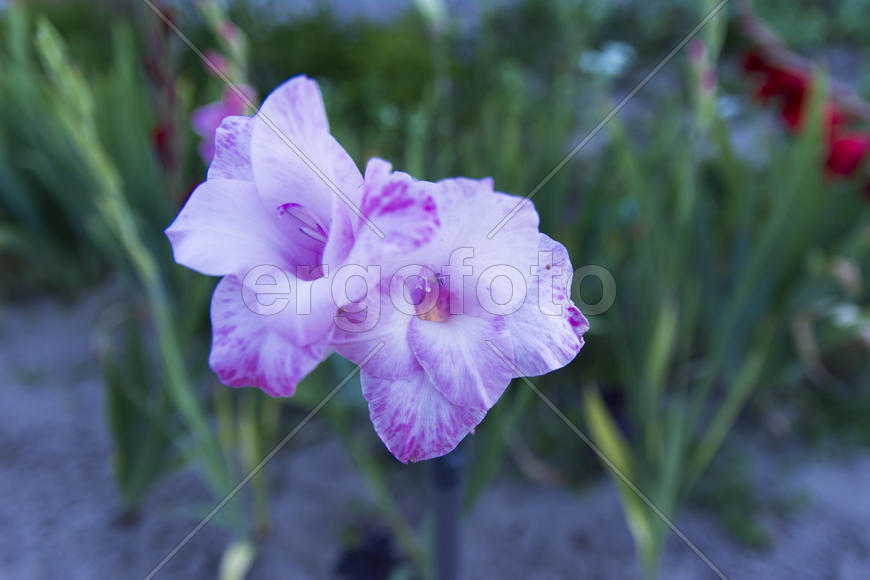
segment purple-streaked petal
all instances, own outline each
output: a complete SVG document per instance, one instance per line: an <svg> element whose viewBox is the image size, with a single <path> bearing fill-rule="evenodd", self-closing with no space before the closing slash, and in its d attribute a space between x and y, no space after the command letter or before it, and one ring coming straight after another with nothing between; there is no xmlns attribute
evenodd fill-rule
<svg viewBox="0 0 870 580"><path fill-rule="evenodd" d="M515 362L521 376L538 376L565 366L575 357L583 345L583 335L589 328L587 320L570 300L572 269L567 250L561 244L540 233L539 251L549 253L552 259L541 265L545 269L532 279L525 302L518 311L506 317L507 327L511 334L514 348Z"/></svg>
<svg viewBox="0 0 870 580"><path fill-rule="evenodd" d="M379 236L361 220L357 228L357 239L353 254L375 257L381 261L391 258L398 253L406 255L422 247L433 239L441 226L435 201L431 195L433 184L415 180L405 173L392 171L392 166L384 160L373 158L367 163L361 210L384 235L383 239Z"/></svg>
<svg viewBox="0 0 870 580"><path fill-rule="evenodd" d="M167 228L166 233L172 245L176 262L207 275L226 275L233 274L243 278L249 269L257 265L269 264L284 268L292 268L302 257L298 255L300 250L294 247L267 214L259 202L256 189L252 182L228 180L208 180L196 188L172 224Z"/></svg>
<svg viewBox="0 0 870 580"><path fill-rule="evenodd" d="M395 380L377 378L369 374L368 365L361 372L362 393L368 402L372 424L381 439L393 455L402 462L426 460L444 455L454 449L462 439L480 423L485 415L485 410L460 407L449 402L436 388L422 369L407 378Z"/></svg>
<svg viewBox="0 0 870 580"><path fill-rule="evenodd" d="M298 382L314 369L327 354L329 334L317 342L301 346L297 345L275 330L276 326L269 317L254 313L246 305L242 296L242 286L234 277L224 277L214 291L211 308L213 339L209 363L222 382L234 387L255 386L274 397L292 395Z"/></svg>
<svg viewBox="0 0 870 580"><path fill-rule="evenodd" d="M408 338L412 351L439 391L454 405L485 411L493 406L514 376L503 357L513 361L513 352L510 335L501 316L479 317L461 314L450 316L445 322L430 322L416 317L410 322Z"/></svg>
<svg viewBox="0 0 870 580"><path fill-rule="evenodd" d="M358 205L363 179L354 162L330 134L324 106L317 83L305 76L297 76L282 84L269 95L254 118L254 125L251 143L251 155L255 180L262 200L267 209L276 209L288 203L296 203L306 208L321 226L327 228L331 220L333 203L344 203L334 190L333 186L354 203Z"/></svg>
<svg viewBox="0 0 870 580"><path fill-rule="evenodd" d="M254 180L250 156L253 121L250 117L236 116L231 116L223 119L215 134L214 145L214 158L208 170L207 179L228 179L248 181Z"/></svg>
<svg viewBox="0 0 870 580"><path fill-rule="evenodd" d="M432 184L413 180L409 175L399 172L392 173L390 164L374 157L367 165L363 198L361 208L369 223L357 216L352 216L353 246L344 263L366 267L377 266L383 278L388 278L401 267L414 264L416 259L423 259L424 248L436 235L440 224L437 209L430 193Z"/></svg>

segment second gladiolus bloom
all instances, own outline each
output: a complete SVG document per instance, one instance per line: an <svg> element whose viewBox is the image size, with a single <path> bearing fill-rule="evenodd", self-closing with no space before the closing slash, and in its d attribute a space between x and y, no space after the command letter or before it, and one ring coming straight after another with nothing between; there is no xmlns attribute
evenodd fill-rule
<svg viewBox="0 0 870 580"><path fill-rule="evenodd" d="M361 385L375 430L392 453L403 462L424 460L448 453L478 425L514 377L544 374L568 364L579 352L589 323L570 300L572 267L564 247L538 231L538 215L530 201L494 191L492 180L448 179L435 183L416 180L379 159L369 160L364 175L330 133L318 85L307 77L295 77L274 90L254 117L226 117L216 132L214 157L206 181L198 187L167 231L177 262L208 275L222 276L212 300L213 345L209 364L223 382L232 386L256 386L273 396L292 396L298 382L334 350L360 366ZM508 215L512 216L497 233L492 229Z"/></svg>

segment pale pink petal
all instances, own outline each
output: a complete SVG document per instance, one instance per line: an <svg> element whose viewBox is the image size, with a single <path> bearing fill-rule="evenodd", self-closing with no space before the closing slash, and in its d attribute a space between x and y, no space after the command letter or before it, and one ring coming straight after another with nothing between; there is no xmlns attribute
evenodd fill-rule
<svg viewBox="0 0 870 580"><path fill-rule="evenodd" d="M377 378L369 374L366 367L361 373L362 392L369 405L371 421L380 438L395 457L404 463L425 460L444 455L454 449L462 439L480 423L485 415L485 410L461 407L451 404L436 388L422 369L415 374L403 379L394 380Z"/></svg>
<svg viewBox="0 0 870 580"><path fill-rule="evenodd" d="M493 316L486 318L462 314L450 316L445 322L432 322L418 318L412 320L409 329L408 340L417 359L437 388L452 403L464 407L485 411L493 406L514 376L504 359L513 360L513 352L510 336L502 317Z"/></svg>
<svg viewBox="0 0 870 580"><path fill-rule="evenodd" d="M332 218L333 203L343 203L342 195L357 205L361 194L362 177L352 159L331 136L320 92L316 82L304 76L296 76L278 87L268 96L255 116L251 145L251 155L255 180L261 197L266 208L276 210L289 202L305 206L321 227L327 228Z"/></svg>
<svg viewBox="0 0 870 580"><path fill-rule="evenodd" d="M205 64L204 68L206 72L220 79L220 75L227 77L231 75L231 67L226 58L219 51L212 49L207 49L205 52Z"/></svg>
<svg viewBox="0 0 870 580"><path fill-rule="evenodd" d="M251 117L235 116L230 116L223 119L215 134L214 145L214 158L208 170L207 179L229 179L249 181L254 180L250 157L251 149L251 135L253 127L253 121Z"/></svg>
<svg viewBox="0 0 870 580"><path fill-rule="evenodd" d="M333 323L337 308L330 291L330 279L325 277L306 280L294 277L291 272L287 272L287 280L289 284L289 293L277 295L282 300L286 295L286 306L275 314L259 317L263 323L269 325L272 331L293 343L302 346L321 342L326 337L332 337L334 330ZM253 275L244 281L249 285L244 288L245 296L249 303L256 307L258 300L257 291L262 292L262 288L258 289L253 287ZM260 303L271 304L275 298L270 287L266 289L266 296L261 298Z"/></svg>
<svg viewBox="0 0 870 580"><path fill-rule="evenodd" d="M451 178L434 183L433 192L441 224L437 235L426 251L427 256L431 256L430 265L439 268L449 263L451 253L462 248L469 248L474 255L465 263L473 268L469 272L467 293L473 296L476 281L489 266L512 267L528 277L530 265L537 262L538 232L539 217L532 203L524 203L521 208L491 240L487 237L491 230L521 202L522 198L493 191L492 179L475 180L463 178Z"/></svg>
<svg viewBox="0 0 870 580"><path fill-rule="evenodd" d="M392 304L388 293L377 289L368 293L363 303L364 310L354 314L344 316L337 320L337 327L333 340L334 349L344 357L358 364L370 354L377 344L383 342L384 346L369 359L365 366L367 372L374 377L395 379L408 376L419 371L420 367L408 342L408 331L413 315L400 311Z"/></svg>
<svg viewBox="0 0 870 580"><path fill-rule="evenodd" d="M213 158L215 154L215 147L214 142L212 138L203 138L197 146L197 151L204 163L209 163Z"/></svg>
<svg viewBox="0 0 870 580"><path fill-rule="evenodd" d="M516 365L520 372L518 376L534 376L544 374L564 366L575 357L583 345L583 335L589 328L587 320L570 300L572 269L567 251L563 246L541 233L539 250L552 258L541 265L545 269L532 279L525 302L517 312L506 317L507 326L513 341Z"/></svg>
<svg viewBox="0 0 870 580"><path fill-rule="evenodd" d="M329 226L329 235L323 251L323 263L333 268L345 262L355 242L357 231L357 222L359 218L356 214L361 211L358 205L361 199L361 190L362 186L360 181L355 192L346 194L346 199L340 199L335 192L329 192L333 196ZM333 155L338 158L344 152L336 141L332 140ZM356 183L356 177L351 175L342 179L342 183ZM355 164L353 170L357 172Z"/></svg>
<svg viewBox="0 0 870 580"><path fill-rule="evenodd" d="M272 396L292 396L298 382L314 369L327 354L328 346L328 333L318 342L302 346L295 345L275 329L276 325L270 322L270 317L254 313L247 307L242 297L242 286L234 277L224 277L218 285L212 298L211 315L213 330L213 340L209 363L222 382L234 387L255 386Z"/></svg>
<svg viewBox="0 0 870 580"><path fill-rule="evenodd" d="M165 232L172 245L176 262L207 275L222 275L235 274L242 279L249 269L257 265L268 264L289 269L299 263L301 250L289 242L259 202L256 189L252 182L228 180L208 180L196 188L179 214Z"/></svg>
<svg viewBox="0 0 870 580"><path fill-rule="evenodd" d="M356 235L356 229L354 223L355 217L348 205L340 200L332 205L331 219L329 225L328 237L323 249L322 263L334 269L345 263L354 244Z"/></svg>
<svg viewBox="0 0 870 580"><path fill-rule="evenodd" d="M234 87L226 87L223 93L222 98L228 111L232 111L229 115L240 115L246 112L249 108L249 104L253 105L256 100L256 94L253 88L247 85L238 85Z"/></svg>

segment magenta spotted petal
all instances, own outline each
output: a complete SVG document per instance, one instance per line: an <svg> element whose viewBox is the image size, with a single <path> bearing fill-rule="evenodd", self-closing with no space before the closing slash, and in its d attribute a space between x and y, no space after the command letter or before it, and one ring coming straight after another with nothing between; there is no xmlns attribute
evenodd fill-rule
<svg viewBox="0 0 870 580"><path fill-rule="evenodd" d="M529 285L527 297L522 307L506 319L508 329L513 337L515 361L519 376L535 376L544 374L568 364L573 359L584 344L583 336L589 329L588 321L570 299L572 272L567 249L544 234L540 234L539 250L542 262L535 268L536 274Z"/></svg>
<svg viewBox="0 0 870 580"><path fill-rule="evenodd" d="M274 316L264 316L250 310L240 299L244 291L241 284L232 276L227 276L220 281L213 295L211 310L213 333L212 348L209 361L211 367L225 385L240 387L255 385L273 397L292 395L299 380L313 370L326 356L328 348L328 325L321 328L303 323L292 308L286 308ZM314 332L310 335L288 336L288 332L295 333ZM321 313L321 318L332 314L327 304L327 311Z"/></svg>
<svg viewBox="0 0 870 580"><path fill-rule="evenodd" d="M253 126L249 117L235 116L225 117L215 132L215 142L214 155L207 175L208 179L227 179L247 181L254 181L250 152L250 145Z"/></svg>
<svg viewBox="0 0 870 580"><path fill-rule="evenodd" d="M438 390L422 369L418 369L415 373L398 380L381 379L368 375L364 369L361 373L363 394L368 402L372 421L375 429L391 453L402 462L419 461L446 454L456 447L462 439L478 425L486 413L482 410L454 405Z"/></svg>

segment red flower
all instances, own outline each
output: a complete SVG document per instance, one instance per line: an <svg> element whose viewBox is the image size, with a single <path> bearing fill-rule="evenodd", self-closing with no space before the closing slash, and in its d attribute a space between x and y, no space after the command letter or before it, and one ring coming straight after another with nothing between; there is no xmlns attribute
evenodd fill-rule
<svg viewBox="0 0 870 580"><path fill-rule="evenodd" d="M831 176L849 176L857 170L870 151L870 134L855 132L848 132L849 116L833 104L827 104L826 114L829 143L828 155L826 166Z"/></svg>
<svg viewBox="0 0 870 580"><path fill-rule="evenodd" d="M870 150L870 136L862 134L852 134L847 136L837 137L832 140L827 161L827 168L832 174L844 176L851 175L859 166Z"/></svg>
<svg viewBox="0 0 870 580"><path fill-rule="evenodd" d="M744 56L743 65L743 69L750 72L766 72L769 68L769 66L765 60L755 51L750 51Z"/></svg>
<svg viewBox="0 0 870 580"><path fill-rule="evenodd" d="M756 95L763 104L774 99L780 106L780 115L790 129L797 129L802 125L804 105L808 91L810 79L803 71L775 64L769 61L762 55L754 51L747 54L743 63L744 70L751 72L760 73L764 80L757 90Z"/></svg>
<svg viewBox="0 0 870 580"><path fill-rule="evenodd" d="M826 116L829 126L833 132L835 131L841 126L845 125L849 120L849 116L838 108L836 105L829 103L826 107Z"/></svg>
<svg viewBox="0 0 870 580"><path fill-rule="evenodd" d="M750 51L743 60L743 69L760 77L762 81L755 92L757 97L763 104L772 101L779 105L779 113L789 129L797 131L804 123L804 108L808 95L811 77L803 71L776 63L766 55L757 51ZM825 164L829 175L833 178L849 176L855 173L866 160L870 151L870 134L853 131L849 133L850 116L837 107L832 100L825 105L825 134L828 144L828 156ZM865 199L870 200L870 182L865 187Z"/></svg>

